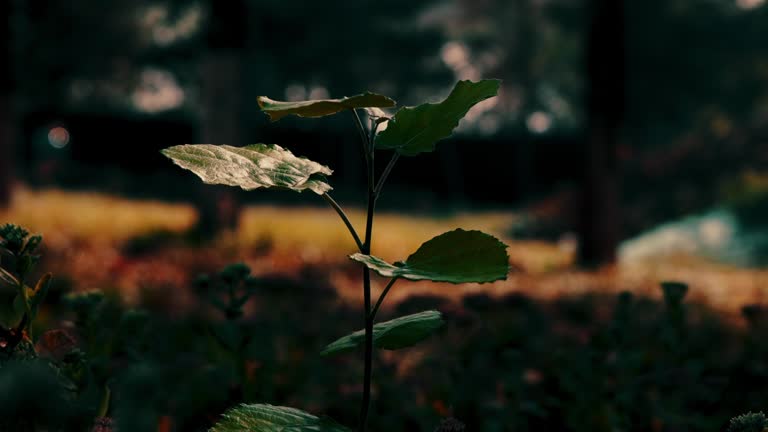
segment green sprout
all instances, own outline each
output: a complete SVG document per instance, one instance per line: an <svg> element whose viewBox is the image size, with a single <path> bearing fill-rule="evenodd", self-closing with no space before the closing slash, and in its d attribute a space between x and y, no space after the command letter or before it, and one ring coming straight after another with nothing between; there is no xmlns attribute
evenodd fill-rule
<svg viewBox="0 0 768 432"><path fill-rule="evenodd" d="M492 236L479 231L458 229L440 235L427 241L406 259L393 264L373 255L372 238L376 205L386 181L399 159L434 151L438 142L450 136L468 111L478 103L497 95L500 84L499 80L483 80L478 82L459 81L443 102L401 108L390 116L381 110L395 107L396 103L388 97L368 92L351 97L295 102L282 102L263 97L257 99L261 108L273 122L290 115L314 119L348 111L359 134L366 166L367 204L365 230L360 232L354 227L341 206L329 195L333 188L328 180L334 171L319 163L297 156L277 144L256 144L240 147L207 144L181 145L165 149L161 152L177 165L194 173L206 183L234 186L247 190L274 188L298 192L309 191L322 197L338 215L347 228L358 249L348 257L361 265L362 270L363 328L331 343L320 353L325 356L356 350L362 346L364 367L363 386L358 431L366 431L370 405L374 348L391 350L409 347L428 337L443 325L440 311L426 311L377 323L376 316L385 298L398 280L424 280L453 283L483 283L506 279L509 269L507 246ZM272 431L284 430L349 431L331 420L290 408L261 404L250 404L236 407L228 411L212 431L221 432L249 430ZM385 289L374 303L371 293L371 272L389 279ZM212 302L228 313L237 313L228 306L237 306L243 298L232 295L229 305L218 300ZM389 161L378 176L375 167L376 155L389 153ZM232 268L221 277L234 281L243 277L242 269ZM207 281L200 281L202 288Z"/></svg>
<svg viewBox="0 0 768 432"><path fill-rule="evenodd" d="M11 289L9 306L0 311L0 320L3 324L0 328L0 350L7 352L13 352L25 336L37 314L39 308L47 294L51 278L49 273L44 274L33 287L28 286L25 282L39 260L39 255L35 255L42 242L42 238L39 234L30 236L27 230L17 225L5 224L0 227L0 262L4 263L0 268L0 289L5 290Z"/></svg>

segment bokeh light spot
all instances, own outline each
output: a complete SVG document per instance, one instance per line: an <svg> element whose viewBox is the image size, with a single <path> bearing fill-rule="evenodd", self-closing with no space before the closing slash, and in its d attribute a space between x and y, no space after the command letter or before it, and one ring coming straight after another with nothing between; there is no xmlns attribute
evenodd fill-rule
<svg viewBox="0 0 768 432"><path fill-rule="evenodd" d="M539 133L539 134L547 132L551 128L552 122L551 116L547 113L540 111L533 112L527 119L526 123L529 130L535 133Z"/></svg>
<svg viewBox="0 0 768 432"><path fill-rule="evenodd" d="M50 129L48 133L48 141L51 146L58 149L65 148L63 147L67 146L70 140L70 135L69 131L65 127L57 126Z"/></svg>

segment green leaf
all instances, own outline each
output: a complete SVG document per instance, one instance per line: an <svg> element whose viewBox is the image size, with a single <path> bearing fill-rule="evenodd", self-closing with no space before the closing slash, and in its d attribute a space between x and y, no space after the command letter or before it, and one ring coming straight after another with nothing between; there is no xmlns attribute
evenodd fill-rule
<svg viewBox="0 0 768 432"><path fill-rule="evenodd" d="M288 189L300 192L307 189L321 195L332 189L324 177L332 174L332 169L307 159L295 156L289 151L277 145L257 144L241 147L222 145L196 144L194 145L179 145L162 150L163 154L173 160L174 163L193 172L207 184L218 184L241 187L246 190L270 187Z"/></svg>
<svg viewBox="0 0 768 432"><path fill-rule="evenodd" d="M26 308L25 308L23 299L21 295L8 292L0 292L0 323L3 327L8 328L16 326L22 318Z"/></svg>
<svg viewBox="0 0 768 432"><path fill-rule="evenodd" d="M434 104L425 104L414 107L405 107L399 110L387 124L387 128L379 133L376 138L375 145L377 149L392 149L405 156L413 156L423 152L429 152L434 151L436 142L450 136L461 120L472 107L482 101L497 95L500 84L500 80L483 80L477 83L469 81L459 81L450 94L444 101Z"/></svg>
<svg viewBox="0 0 768 432"><path fill-rule="evenodd" d="M24 242L29 234L27 230L20 226L7 223L0 226L0 246L5 248L13 254L16 255L20 255Z"/></svg>
<svg viewBox="0 0 768 432"><path fill-rule="evenodd" d="M21 254L31 254L35 252L35 251L40 245L42 241L42 235L35 235L30 237L23 249L22 248Z"/></svg>
<svg viewBox="0 0 768 432"><path fill-rule="evenodd" d="M403 278L411 280L429 280L437 282L464 283L474 282L482 283L505 279L509 271L509 258L506 252L507 246L493 236L477 231L467 231L458 229L440 235L426 242L402 264L394 265L374 256L357 253L349 257L354 260L362 263L382 276Z"/></svg>
<svg viewBox="0 0 768 432"><path fill-rule="evenodd" d="M426 338L443 325L442 315L439 311L431 310L397 318L392 320L373 325L373 334L374 346L381 349L394 350L411 346ZM365 331L360 330L341 338L326 346L320 354L324 356L349 351L364 343Z"/></svg>
<svg viewBox="0 0 768 432"><path fill-rule="evenodd" d="M294 408L275 406L264 404L242 404L227 411L219 422L209 432L336 432L350 432L350 430L327 418L321 418Z"/></svg>
<svg viewBox="0 0 768 432"><path fill-rule="evenodd" d="M350 109L377 107L379 108L392 107L396 105L395 101L385 96L373 93L367 92L359 95L337 99L314 100L295 102L285 102L272 100L264 96L258 97L258 103L262 110L269 115L271 121L276 121L288 115L293 114L302 117L316 118L335 114L343 110Z"/></svg>

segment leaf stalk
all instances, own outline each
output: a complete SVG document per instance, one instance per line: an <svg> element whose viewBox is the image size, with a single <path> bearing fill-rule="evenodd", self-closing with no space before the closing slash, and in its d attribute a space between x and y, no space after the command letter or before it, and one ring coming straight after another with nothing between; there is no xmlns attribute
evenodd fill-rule
<svg viewBox="0 0 768 432"><path fill-rule="evenodd" d="M360 238L351 222L344 211L336 201L326 193L321 196L331 205L331 207L335 210L342 220L348 229L354 240L360 252L364 254L364 246Z"/></svg>
<svg viewBox="0 0 768 432"><path fill-rule="evenodd" d="M389 282L379 297L379 298L372 311L371 310L372 320L376 316L379 309L389 291L398 279L397 277L393 277Z"/></svg>

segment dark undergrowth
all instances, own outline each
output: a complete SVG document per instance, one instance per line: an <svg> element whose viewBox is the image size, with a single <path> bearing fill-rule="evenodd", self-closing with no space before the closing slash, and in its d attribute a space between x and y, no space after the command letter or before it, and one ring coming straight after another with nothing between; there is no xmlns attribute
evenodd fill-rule
<svg viewBox="0 0 768 432"><path fill-rule="evenodd" d="M442 418L456 417L472 431L724 431L731 416L762 409L768 376L767 348L768 312L757 305L744 308L745 328L736 328L707 308L684 303L685 285L667 284L663 303L623 293L617 297L586 295L542 303L518 294L496 299L483 295L467 296L460 306L437 297L412 297L386 313L392 316L439 306L445 313L447 325L424 345L407 350L377 353L378 372L374 377L375 413L370 422L372 431L433 431ZM317 355L325 345L360 322L359 313L341 305L321 273L309 272L296 278L250 278L246 266L236 265L198 281L195 288L200 300L198 309L181 317L149 302L142 308L125 308L118 299L95 293L52 293L39 324L56 330L33 329L37 354L8 353L0 369L0 418L9 419L9 430L87 430L107 402L106 413L120 431L206 431L225 409L243 401L305 407L308 412L325 413L344 424L356 423L362 371L358 352L327 359Z"/></svg>

